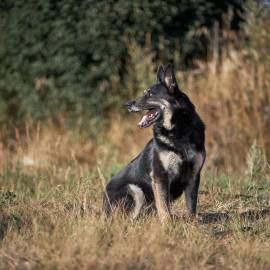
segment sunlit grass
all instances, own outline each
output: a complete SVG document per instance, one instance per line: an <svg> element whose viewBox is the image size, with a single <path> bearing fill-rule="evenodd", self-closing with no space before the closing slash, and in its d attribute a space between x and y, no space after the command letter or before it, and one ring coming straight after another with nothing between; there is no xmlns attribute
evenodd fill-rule
<svg viewBox="0 0 270 270"><path fill-rule="evenodd" d="M98 165L107 179L121 168L122 164L113 160L122 160L111 152L102 160L98 161L96 166L77 168L78 161L71 157L61 158L61 152L57 152L59 167L55 168L49 160L47 165L25 165L20 161L21 155L12 154L0 173L0 234L1 238L0 259L0 269L153 269L267 269L270 265L270 253L269 196L270 191L269 176L266 168L257 175L218 174L206 169L203 174L199 197L198 218L192 222L185 219L185 205L182 197L173 206L173 212L180 217L163 227L155 216L145 216L133 222L126 216L119 213L111 219L105 219L101 212L102 198L102 184L97 169ZM70 148L66 148L67 154Z"/></svg>

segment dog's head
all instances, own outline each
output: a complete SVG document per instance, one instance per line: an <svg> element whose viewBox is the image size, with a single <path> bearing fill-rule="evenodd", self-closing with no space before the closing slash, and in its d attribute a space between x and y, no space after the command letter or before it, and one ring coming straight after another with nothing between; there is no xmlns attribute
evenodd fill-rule
<svg viewBox="0 0 270 270"><path fill-rule="evenodd" d="M131 113L132 112L147 111L142 118L138 125L141 128L145 128L150 126L155 123L161 123L165 127L169 129L171 128L171 120L173 111L179 104L179 98L181 98L181 93L183 94L179 89L176 81L173 68L171 64L169 64L164 67L159 66L157 73L157 79L156 83L144 91L142 96L139 97L135 100L127 102L126 105Z"/></svg>

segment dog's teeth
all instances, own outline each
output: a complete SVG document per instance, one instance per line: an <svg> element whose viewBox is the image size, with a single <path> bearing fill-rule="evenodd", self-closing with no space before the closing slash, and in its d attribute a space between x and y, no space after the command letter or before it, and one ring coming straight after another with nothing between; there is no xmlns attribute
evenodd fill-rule
<svg viewBox="0 0 270 270"><path fill-rule="evenodd" d="M141 120L138 125L141 126L145 125L144 124L145 121L146 123L147 117L145 114Z"/></svg>

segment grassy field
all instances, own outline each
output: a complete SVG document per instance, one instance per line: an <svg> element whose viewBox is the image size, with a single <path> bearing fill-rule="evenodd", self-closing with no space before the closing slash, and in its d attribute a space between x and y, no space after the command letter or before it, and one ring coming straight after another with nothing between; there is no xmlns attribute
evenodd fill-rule
<svg viewBox="0 0 270 270"><path fill-rule="evenodd" d="M270 192L269 167L259 147L255 145L250 149L247 162L241 174L218 172L206 166L203 172L199 198L198 218L189 222L185 217L185 206L182 198L173 205L173 212L178 216L172 223L161 226L156 216L145 216L136 221L132 221L127 217L120 214L106 221L101 213L101 198L103 187L97 168L100 168L106 179L120 169L140 148L144 144L149 133L141 133L142 138L125 151L108 142L101 141L94 144L73 132L62 134L51 129L42 129L38 127L33 133L22 138L18 132L13 140L7 140L8 147L1 146L0 181L0 269L266 269L270 269ZM127 144L135 135L127 132L129 138L113 138L117 141L121 139Z"/></svg>

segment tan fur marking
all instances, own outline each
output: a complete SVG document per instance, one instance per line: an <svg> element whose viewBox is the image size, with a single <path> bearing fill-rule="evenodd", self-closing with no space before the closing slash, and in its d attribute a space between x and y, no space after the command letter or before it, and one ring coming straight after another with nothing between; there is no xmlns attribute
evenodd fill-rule
<svg viewBox="0 0 270 270"><path fill-rule="evenodd" d="M181 165L182 161L181 157L175 153L171 151L164 151L166 150L159 152L159 158L161 162L164 169L170 173L177 175L179 170L179 165Z"/></svg>
<svg viewBox="0 0 270 270"><path fill-rule="evenodd" d="M159 218L162 224L166 223L171 219L170 208L167 202L166 201L164 192L161 187L161 186L156 180L153 174L153 172L151 172L150 175L152 179L152 187L155 199L155 202Z"/></svg>
<svg viewBox="0 0 270 270"><path fill-rule="evenodd" d="M132 194L134 201L135 199L135 206L133 211L131 215L132 219L136 219L139 215L142 208L145 202L145 197L143 192L142 189L137 186L133 184L129 184L129 188L131 192L131 196Z"/></svg>
<svg viewBox="0 0 270 270"><path fill-rule="evenodd" d="M166 76L165 79L165 84L166 84L168 88L170 88L173 82L173 77L171 76Z"/></svg>
<svg viewBox="0 0 270 270"><path fill-rule="evenodd" d="M158 135L158 139L165 144L170 146L173 147L174 145L168 138L162 135Z"/></svg>
<svg viewBox="0 0 270 270"><path fill-rule="evenodd" d="M159 106L161 105L161 107L163 111L163 126L167 129L171 129L172 127L171 121L172 117L172 111L170 103L167 100L163 99L159 102L152 102L148 104Z"/></svg>
<svg viewBox="0 0 270 270"><path fill-rule="evenodd" d="M164 99L162 99L163 109L163 126L167 129L171 129L172 127L171 121L172 119L172 112L171 105Z"/></svg>

